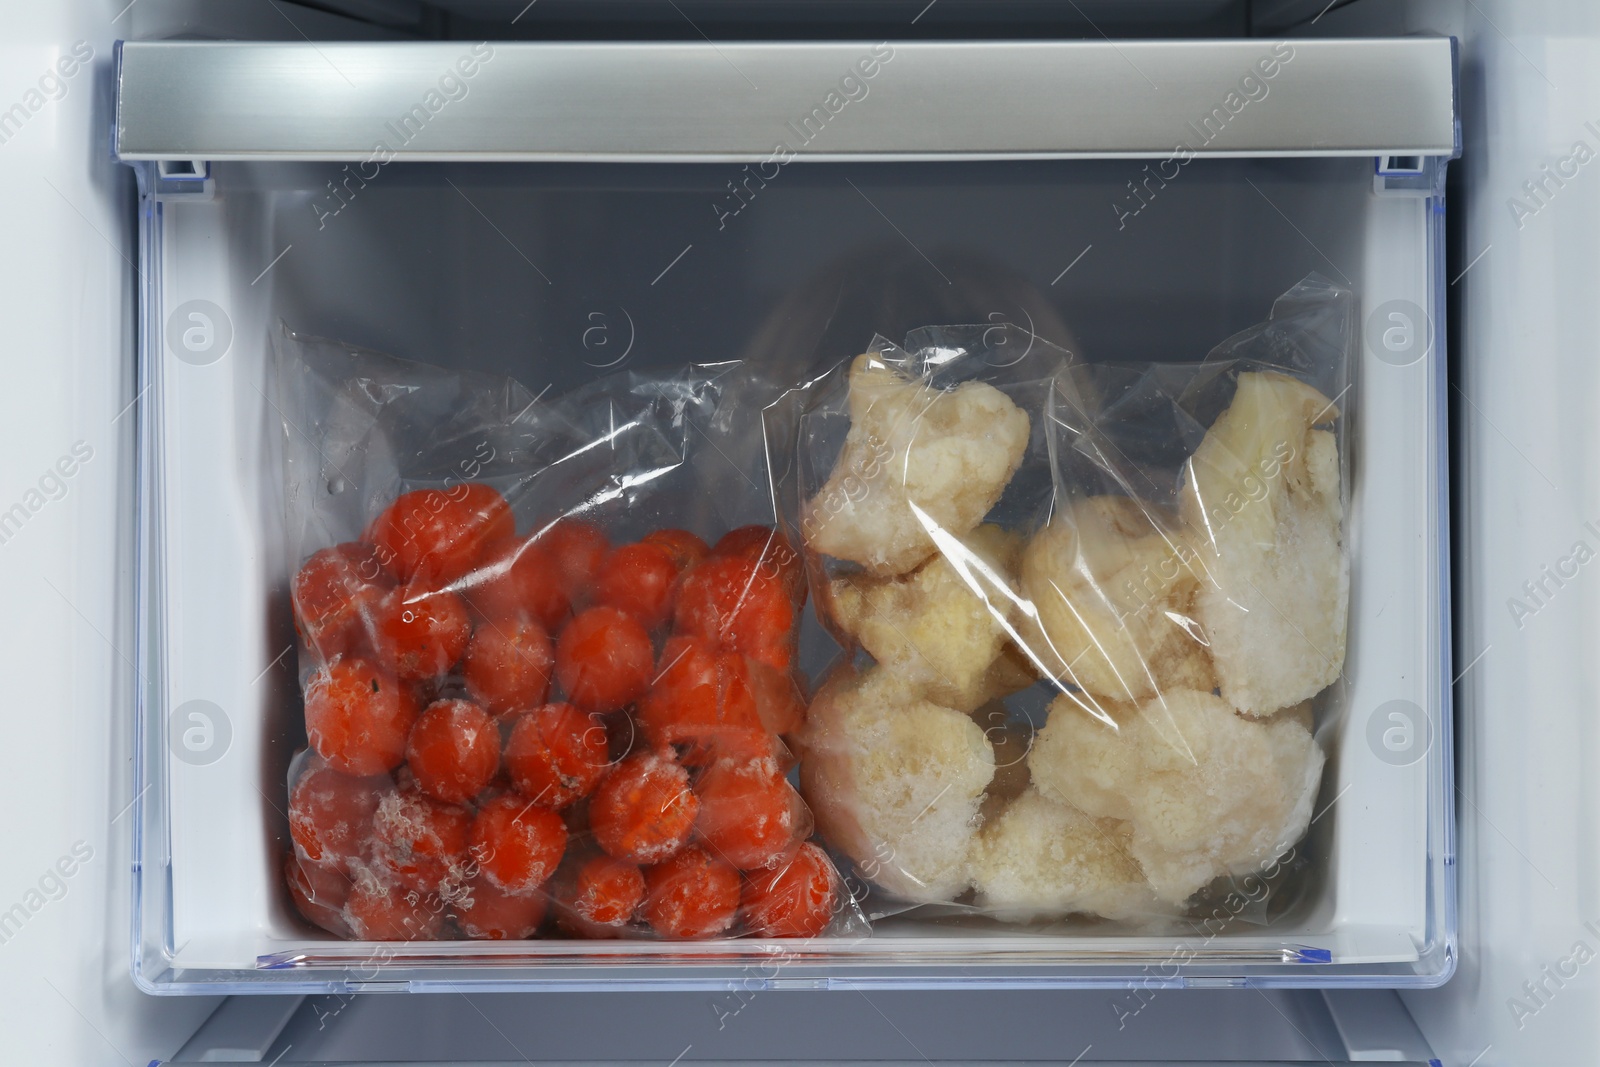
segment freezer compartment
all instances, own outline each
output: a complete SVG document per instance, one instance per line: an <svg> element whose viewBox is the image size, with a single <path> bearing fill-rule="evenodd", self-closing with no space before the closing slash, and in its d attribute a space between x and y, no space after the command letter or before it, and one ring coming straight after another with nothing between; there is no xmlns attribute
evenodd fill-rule
<svg viewBox="0 0 1600 1067"><path fill-rule="evenodd" d="M136 976L153 991L727 986L759 971L778 986L911 985L1433 984L1453 967L1446 574L1441 502L1440 221L1443 161L1456 146L1452 46L1448 40L1370 42L601 45L468 46L126 45L120 56L116 145L143 180L143 619ZM1273 297L1313 270L1351 288L1360 300L1362 353L1345 406L1353 456L1345 537L1354 560L1347 670L1321 715L1329 764L1311 833L1297 849L1314 874L1267 926L1217 912L1137 937L1088 923L1030 927L896 917L865 940L808 943L360 945L309 934L277 890L285 769L298 737L275 441L302 431L270 401L266 338L283 326L449 366L513 373L536 391L568 388L602 372L740 357L791 378L859 350L869 336L936 322L1015 323L1090 360L1191 360L1265 313Z"/></svg>
<svg viewBox="0 0 1600 1067"><path fill-rule="evenodd" d="M1453 968L1447 649L1438 293L1442 163L1433 158L1194 159L1159 184L1144 160L796 164L757 187L740 164L388 164L370 179L342 163L216 163L142 168L146 318L142 375L143 663L135 976L154 992L487 988L724 987L754 973L802 987L1437 983ZM277 440L284 430L267 375L271 332L285 326L435 364L514 375L534 390L562 391L609 371L746 357L790 379L856 352L872 337L935 322L1015 322L1089 360L1199 360L1220 339L1263 318L1276 296L1313 270L1355 290L1364 335L1348 406L1353 461L1346 535L1353 562L1346 675L1319 736L1330 758L1304 853L1312 871L1292 907L1263 927L1227 914L1142 936L1078 922L1031 927L901 916L878 923L870 939L828 942L368 944L330 940L296 918L281 884L288 760L302 744L284 554Z"/></svg>

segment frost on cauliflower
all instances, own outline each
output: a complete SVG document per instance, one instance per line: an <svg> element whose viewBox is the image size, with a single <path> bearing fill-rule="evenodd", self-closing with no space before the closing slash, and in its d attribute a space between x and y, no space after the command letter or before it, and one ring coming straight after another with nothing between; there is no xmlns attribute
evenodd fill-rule
<svg viewBox="0 0 1600 1067"><path fill-rule="evenodd" d="M890 892L916 902L950 901L967 888L966 855L979 821L978 808L995 768L993 750L981 727L964 713L916 698L879 668L860 674L847 668L831 677L814 697L800 741L802 790L823 836L852 859L861 875Z"/></svg>
<svg viewBox="0 0 1600 1067"><path fill-rule="evenodd" d="M1063 509L1027 543L1020 565L1020 586L1025 602L1022 614L1032 616L1021 633L1039 668L1098 697L1114 701L1137 701L1171 688L1211 689L1214 683L1205 639L1188 615L1197 583L1192 565L1194 553L1178 536L1158 527L1142 505L1129 497L1097 495Z"/></svg>
<svg viewBox="0 0 1600 1067"><path fill-rule="evenodd" d="M1334 434L1314 427L1333 420L1339 412L1319 390L1277 372L1240 374L1234 400L1212 425L1186 467L1179 509L1199 554L1197 569L1202 575L1195 601L1195 615L1207 634L1221 694L1236 709L1249 715L1266 715L1312 697L1341 674L1345 655L1349 576L1341 541L1342 511L1338 454Z"/></svg>
<svg viewBox="0 0 1600 1067"><path fill-rule="evenodd" d="M1014 574L1020 542L1016 536L986 523L956 544L963 554L959 567L942 551L907 575L878 579L858 574L835 579L828 588L827 607L836 625L874 657L879 665L921 696L943 706L965 711L1033 683L1032 672L1017 671L1012 660L1000 662L1007 640L1007 621L1014 617L1016 603Z"/></svg>
<svg viewBox="0 0 1600 1067"><path fill-rule="evenodd" d="M1111 818L1095 818L1030 788L1010 802L997 817L986 823L975 840L969 862L977 903L1002 919L1016 920L1081 913L1117 919L1155 913L1164 910L1129 853L1130 836L1127 824Z"/></svg>
<svg viewBox="0 0 1600 1067"><path fill-rule="evenodd" d="M997 501L1021 462L1029 437L1029 417L999 390L982 382L967 382L947 391L908 379L873 351L857 357L850 370L848 403L851 422L844 447L825 485L805 506L802 523L808 545L816 552L861 564L872 576L893 576L911 570L935 552L929 525L961 539L973 530Z"/></svg>
<svg viewBox="0 0 1600 1067"><path fill-rule="evenodd" d="M1242 717L1215 694L1175 690L1135 708L1125 706L1115 711L1116 729L1080 708L1066 695L1057 698L1029 756L1030 773L1038 791L1096 817L1126 820L1131 830L1130 852L1159 898L1176 905L1219 876L1257 873L1303 837L1308 825L1325 757L1308 730L1308 714L1300 708L1261 721Z"/></svg>

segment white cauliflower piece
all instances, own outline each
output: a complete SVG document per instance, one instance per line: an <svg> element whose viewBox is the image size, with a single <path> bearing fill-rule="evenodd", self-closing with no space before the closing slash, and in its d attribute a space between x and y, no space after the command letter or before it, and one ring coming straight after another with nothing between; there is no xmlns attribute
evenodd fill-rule
<svg viewBox="0 0 1600 1067"><path fill-rule="evenodd" d="M1129 825L1112 818L1094 818L1031 788L1008 803L998 817L985 824L975 840L969 862L977 903L1002 919L1016 920L1081 913L1116 919L1171 910L1158 900L1131 854Z"/></svg>
<svg viewBox="0 0 1600 1067"><path fill-rule="evenodd" d="M1221 695L1240 712L1261 717L1309 698L1340 676L1345 658L1349 571L1341 540L1342 509L1337 445L1333 433L1313 428L1335 419L1338 410L1320 391L1293 378L1277 373L1241 373L1234 399L1214 423L1187 464L1179 511L1199 552L1200 582L1193 609L1209 640Z"/></svg>
<svg viewBox="0 0 1600 1067"><path fill-rule="evenodd" d="M1021 461L1029 439L1029 417L999 390L982 382L967 382L945 391L908 379L873 351L855 359L849 374L850 428L842 451L825 485L805 506L801 524L808 545L817 552L861 564L869 573L880 577L906 573L935 553L929 525L963 539L996 503Z"/></svg>
<svg viewBox="0 0 1600 1067"><path fill-rule="evenodd" d="M1300 709L1262 721L1243 718L1213 693L1174 690L1135 709L1124 705L1115 712L1115 727L1084 710L1065 694L1057 698L1028 758L1035 788L1092 816L1125 820L1131 827L1131 853L1160 899L1176 905L1219 876L1254 873L1293 846L1306 833L1325 757L1307 728L1308 714Z"/></svg>
<svg viewBox="0 0 1600 1067"><path fill-rule="evenodd" d="M917 698L880 668L861 674L847 668L833 675L814 696L800 740L802 790L823 836L852 859L863 876L888 891L915 902L950 901L968 886L966 855L979 822L978 807L995 768L992 748L980 726L963 713Z"/></svg>
<svg viewBox="0 0 1600 1067"><path fill-rule="evenodd" d="M1112 701L1137 701L1172 688L1211 689L1214 683L1204 638L1187 614L1198 582L1191 565L1195 553L1180 536L1158 527L1142 504L1125 496L1096 496L1062 509L1030 539L1022 555L1019 580L1029 621L1021 633L1039 668L1090 693Z"/></svg>
<svg viewBox="0 0 1600 1067"><path fill-rule="evenodd" d="M1021 684L1006 690L1007 676L1017 674L1009 663L994 669L1007 641L1007 624L1015 615L1016 603L1014 574L1021 540L997 526L985 524L964 537L959 568L942 551L907 575L882 579L858 574L835 579L828 587L825 606L840 629L855 640L884 668L922 697L946 707L968 712L988 700L1032 683L1029 674L1014 679Z"/></svg>

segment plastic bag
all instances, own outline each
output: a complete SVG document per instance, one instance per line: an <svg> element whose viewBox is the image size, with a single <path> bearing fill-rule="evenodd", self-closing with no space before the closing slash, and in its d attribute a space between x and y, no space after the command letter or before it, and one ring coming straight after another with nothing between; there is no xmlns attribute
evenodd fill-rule
<svg viewBox="0 0 1600 1067"><path fill-rule="evenodd" d="M812 842L811 815L786 775L794 760L780 736L796 731L805 716L804 688L793 658L806 581L797 555L774 531L767 483L738 463L775 388L738 364L691 366L674 375L612 374L554 400L534 395L515 381L450 371L284 333L276 339L277 410L283 420L287 544L309 747L290 766L288 814L294 849L284 865L288 889L302 916L333 934L367 940L535 937L795 937L860 930L863 920L830 857Z"/></svg>
<svg viewBox="0 0 1600 1067"><path fill-rule="evenodd" d="M901 349L885 341L769 408L767 430L794 442L794 467L774 470L787 530L802 543L820 618L850 654L818 689L800 745L802 789L825 835L881 893L872 914L930 903L1017 920L1074 914L1129 921L1170 919L1233 884L1261 886L1235 914L1262 922L1268 894L1307 828L1324 760L1313 734L1312 702L1342 675L1349 566L1341 527L1349 467L1340 445L1352 335L1353 295L1312 275L1276 301L1271 320L1222 342L1201 364L1087 365L1036 346L1016 361L1018 332L979 326L917 330Z"/></svg>

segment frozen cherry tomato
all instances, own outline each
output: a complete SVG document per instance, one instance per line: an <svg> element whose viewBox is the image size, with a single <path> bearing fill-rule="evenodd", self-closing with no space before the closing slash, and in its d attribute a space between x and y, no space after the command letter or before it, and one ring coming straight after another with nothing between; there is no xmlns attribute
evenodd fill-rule
<svg viewBox="0 0 1600 1067"><path fill-rule="evenodd" d="M663 546L641 542L618 547L606 558L596 578L593 600L596 604L613 607L633 617L647 630L661 626L671 617L673 591L679 570L670 551Z"/></svg>
<svg viewBox="0 0 1600 1067"><path fill-rule="evenodd" d="M382 559L401 581L417 580L438 588L452 582L469 572L488 546L515 536L514 517L504 497L492 487L478 483L462 483L447 489L423 489L401 495L371 523L364 539L376 546Z"/></svg>
<svg viewBox="0 0 1600 1067"><path fill-rule="evenodd" d="M555 562L547 548L533 539L515 539L491 545L470 574L454 587L481 616L490 619L514 619L530 617L552 632L559 628L569 614L570 602Z"/></svg>
<svg viewBox="0 0 1600 1067"><path fill-rule="evenodd" d="M451 901L452 913L465 936L472 939L519 940L531 937L543 921L547 906L545 898L541 893L519 894L506 893L481 875L470 880Z"/></svg>
<svg viewBox="0 0 1600 1067"><path fill-rule="evenodd" d="M608 731L598 715L583 712L569 704L555 702L519 716L505 746L505 763L515 789L531 802L550 809L561 809L591 792L603 777L609 764Z"/></svg>
<svg viewBox="0 0 1600 1067"><path fill-rule="evenodd" d="M683 761L692 766L705 762L712 746L727 735L752 732L765 733L748 685L740 685L727 669L726 655L702 637L680 635L667 639L654 682L638 704L636 719L650 744L658 748L670 745L687 746Z"/></svg>
<svg viewBox="0 0 1600 1067"><path fill-rule="evenodd" d="M631 703L644 693L649 684L654 664L654 650L649 635L635 619L612 607L593 607L579 614L562 631L556 646L556 676L569 701L586 710L605 712L615 710Z"/></svg>
<svg viewBox="0 0 1600 1067"><path fill-rule="evenodd" d="M673 635L663 646L655 674L647 692L638 702L636 718L650 744L658 748L693 741L703 725L718 723L719 686L715 645L697 636Z"/></svg>
<svg viewBox="0 0 1600 1067"><path fill-rule="evenodd" d="M355 776L375 775L394 768L403 760L407 735L418 711L411 691L370 661L356 657L341 656L314 671L305 687L305 721L310 744L325 761L336 770Z"/></svg>
<svg viewBox="0 0 1600 1067"><path fill-rule="evenodd" d="M798 838L810 833L809 819L797 793L781 775L776 762L768 758L738 761L724 758L704 770L694 786L700 806L695 833L713 855L744 871L768 867L782 857Z"/></svg>
<svg viewBox="0 0 1600 1067"><path fill-rule="evenodd" d="M285 882L296 909L304 918L321 928L342 937L351 937L351 932L342 912L350 892L351 882L350 877L333 865L307 862L291 852L286 856L284 870Z"/></svg>
<svg viewBox="0 0 1600 1067"><path fill-rule="evenodd" d="M602 563L609 549L609 539L599 527L584 520L562 519L535 533L536 540L549 554L562 587L575 607L586 603Z"/></svg>
<svg viewBox="0 0 1600 1067"><path fill-rule="evenodd" d="M472 633L471 622L462 599L449 591L430 591L417 586L404 586L387 594L378 613L377 638L379 659L403 681L422 681L444 674L459 660L465 651Z"/></svg>
<svg viewBox="0 0 1600 1067"><path fill-rule="evenodd" d="M831 861L817 845L806 841L786 862L774 869L746 875L741 897L741 909L745 922L755 934L765 937L816 937L827 928L838 905L839 897L839 879Z"/></svg>
<svg viewBox="0 0 1600 1067"><path fill-rule="evenodd" d="M601 926L619 927L631 922L645 897L645 879L642 871L634 864L608 856L593 856L578 867L574 875L567 904L576 915L586 922Z"/></svg>
<svg viewBox="0 0 1600 1067"><path fill-rule="evenodd" d="M499 731L490 715L480 706L468 700L448 699L434 702L425 709L410 731L406 759L419 788L434 798L451 803L464 803L476 797L492 780L499 765L500 749Z"/></svg>
<svg viewBox="0 0 1600 1067"><path fill-rule="evenodd" d="M482 875L499 888L511 893L533 893L555 872L565 851L568 839L567 828L558 814L514 794L504 794L482 804L471 826L472 857Z"/></svg>
<svg viewBox="0 0 1600 1067"><path fill-rule="evenodd" d="M698 847L692 846L665 861L645 870L647 893L643 906L644 917L653 929L666 936L681 939L704 938L726 931L736 919L740 890L740 876L736 869Z"/></svg>
<svg viewBox="0 0 1600 1067"><path fill-rule="evenodd" d="M547 632L539 622L529 619L514 621L490 618L479 624L468 643L463 666L465 684L470 694L496 717L539 706L545 702L554 672L554 647Z"/></svg>
<svg viewBox="0 0 1600 1067"><path fill-rule="evenodd" d="M640 864L658 862L676 852L688 842L698 810L698 802L690 786L687 771L669 756L648 752L630 756L615 767L596 789L589 806L589 816L597 844L613 857Z"/></svg>
<svg viewBox="0 0 1600 1067"><path fill-rule="evenodd" d="M666 528L651 532L641 539L642 543L658 545L667 549L672 556L677 570L681 573L710 554L710 547L700 538L687 530Z"/></svg>
<svg viewBox="0 0 1600 1067"><path fill-rule="evenodd" d="M344 913L350 929L356 938L363 940L391 940L398 941L433 940L442 936L444 923L444 906L437 896L413 890L372 877L360 877L352 888L345 906Z"/></svg>
<svg viewBox="0 0 1600 1067"><path fill-rule="evenodd" d="M724 535L711 550L712 555L755 560L762 564L763 572L780 580L798 610L804 603L806 596L806 579L803 561L782 532L772 527L753 525L737 528Z"/></svg>
<svg viewBox="0 0 1600 1067"><path fill-rule="evenodd" d="M368 644L368 634L377 607L384 593L394 586L394 580L382 566L373 547L359 542L348 542L318 551L309 557L293 579L291 595L296 630L322 659L359 651Z"/></svg>
<svg viewBox="0 0 1600 1067"><path fill-rule="evenodd" d="M735 653L725 653L718 659L730 694L728 701L749 701L764 728L774 734L793 734L804 725L806 707L792 674L775 669L771 664L756 658Z"/></svg>
<svg viewBox="0 0 1600 1067"><path fill-rule="evenodd" d="M767 760L784 771L794 763L794 757L778 738L763 728L721 732L712 743L707 746L692 765L698 767L703 767L722 760L748 761L753 760Z"/></svg>
<svg viewBox="0 0 1600 1067"><path fill-rule="evenodd" d="M422 893L435 894L462 881L466 873L468 838L472 817L470 810L460 805L440 801L420 792L402 790L384 796L377 807L373 825L373 861L376 868L396 884Z"/></svg>
<svg viewBox="0 0 1600 1067"><path fill-rule="evenodd" d="M759 560L714 555L687 572L679 589L675 610L677 630L709 638L725 648L765 662L779 671L788 671L791 665L795 609L779 578L765 572Z"/></svg>
<svg viewBox="0 0 1600 1067"><path fill-rule="evenodd" d="M381 795L394 787L388 776L352 777L322 764L302 774L290 791L288 813L291 837L301 857L312 864L332 864L338 869L348 869L350 862L360 856L362 847L371 832L373 816Z"/></svg>
<svg viewBox="0 0 1600 1067"><path fill-rule="evenodd" d="M325 907L341 908L348 896L353 884L353 875L332 864L310 862L292 852L287 856L286 873L292 873L290 890L298 895L303 895L312 902ZM363 866L357 865L353 870L364 871Z"/></svg>

